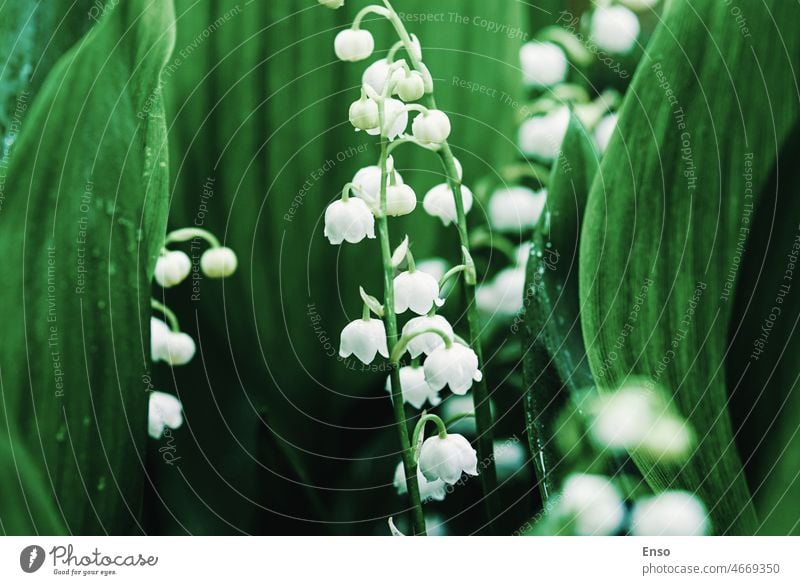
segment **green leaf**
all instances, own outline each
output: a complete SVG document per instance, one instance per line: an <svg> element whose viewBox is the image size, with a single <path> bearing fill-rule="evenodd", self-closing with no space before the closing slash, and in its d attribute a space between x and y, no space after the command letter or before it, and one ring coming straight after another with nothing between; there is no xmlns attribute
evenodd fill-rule
<svg viewBox="0 0 800 585"><path fill-rule="evenodd" d="M56 64L26 116L14 150L6 184L7 197L0 218L0 246L5 256L4 300L0 309L4 332L0 344L3 415L15 443L25 447L62 513L67 531L75 533L122 533L137 529L143 483L143 452L146 439L151 275L158 250L163 242L168 204L166 130L158 76L174 44L174 14L171 1L123 0Z"/></svg>
<svg viewBox="0 0 800 585"><path fill-rule="evenodd" d="M580 284L584 336L592 371L601 387L614 387L630 375L646 376L670 390L680 411L691 421L701 440L688 465L673 469L637 456L636 461L653 489L684 488L698 493L710 510L713 527L717 534L750 534L755 530L756 518L735 446L728 409L724 361L740 250L746 246L753 205L782 144L798 115L797 91L792 72L799 68L800 40L793 27L800 17L799 4L773 0L757 6L741 1L731 3L674 1L669 6L640 66L623 107L618 126L589 197L580 250ZM746 30L732 13L735 9L746 15Z"/></svg>
<svg viewBox="0 0 800 585"><path fill-rule="evenodd" d="M554 440L559 424L558 419L569 396L581 388L593 384L586 360L579 315L578 268L579 235L587 198L599 161L592 138L575 116L571 115L569 124L558 159L554 163L548 185L547 209L537 228L527 265L524 332L527 351L524 358L526 420L531 451L534 456L543 496L547 497L561 482L557 463L563 459L556 451Z"/></svg>

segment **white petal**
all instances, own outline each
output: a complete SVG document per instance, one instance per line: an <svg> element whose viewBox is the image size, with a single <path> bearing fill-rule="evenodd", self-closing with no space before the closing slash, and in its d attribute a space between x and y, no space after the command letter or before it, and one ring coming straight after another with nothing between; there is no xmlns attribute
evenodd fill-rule
<svg viewBox="0 0 800 585"><path fill-rule="evenodd" d="M457 221L457 213L455 205L455 200L453 192L447 184L441 184L428 191L423 199L423 208L429 215L440 218L445 226ZM465 215L470 211L473 203L473 195L471 191L468 187L462 185L461 189L463 206Z"/></svg>

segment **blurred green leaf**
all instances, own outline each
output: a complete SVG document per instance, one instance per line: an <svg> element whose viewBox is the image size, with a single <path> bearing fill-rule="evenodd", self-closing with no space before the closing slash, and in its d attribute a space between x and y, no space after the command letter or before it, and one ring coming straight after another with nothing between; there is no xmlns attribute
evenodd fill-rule
<svg viewBox="0 0 800 585"><path fill-rule="evenodd" d="M559 425L558 420L569 395L593 383L586 359L579 317L578 266L579 235L586 202L599 162L592 138L575 116L571 115L569 124L558 159L554 163L548 185L547 207L537 227L527 266L524 329L526 353L524 359L526 418L531 451L536 465L543 495L547 496L560 485L557 463L561 458L553 441Z"/></svg>
<svg viewBox="0 0 800 585"><path fill-rule="evenodd" d="M149 347L150 281L156 255L163 242L167 208L167 171L166 130L158 76L174 44L174 15L171 2L125 0L107 11L99 24L57 62L25 118L14 148L6 186L7 200L0 216L0 246L5 256L4 300L0 308L4 331L0 344L4 420L16 444L26 446L33 466L43 475L63 517L67 531L82 534L137 531L143 480L143 451L146 438Z"/></svg>
<svg viewBox="0 0 800 585"><path fill-rule="evenodd" d="M740 249L746 246L753 205L782 144L798 115L797 89L793 74L800 63L800 39L793 30L800 17L799 4L774 0L759 4L672 1L644 57L621 112L620 121L588 200L580 253L581 302L585 342L592 370L599 385L612 388L630 375L647 376L671 390L681 412L690 419L700 438L699 448L686 466L674 469L637 457L637 463L653 489L682 488L697 492L709 508L717 534L752 534L756 518L733 439L723 367ZM734 8L746 16L746 30L735 19Z"/></svg>

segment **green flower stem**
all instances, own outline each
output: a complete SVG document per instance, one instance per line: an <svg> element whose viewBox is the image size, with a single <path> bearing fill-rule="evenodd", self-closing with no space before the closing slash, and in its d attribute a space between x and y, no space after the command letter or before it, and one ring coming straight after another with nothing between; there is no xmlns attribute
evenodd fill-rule
<svg viewBox="0 0 800 585"><path fill-rule="evenodd" d="M487 514L487 527L493 532L492 523L499 514L500 509L497 490L497 480L493 454L493 423L485 375L481 381L474 385L473 396L476 419L478 455L486 464L486 468L481 471L480 478ZM470 249L469 236L461 191L461 185L450 144L446 141L442 144L440 152L454 196L457 215L457 226L461 245L468 250ZM471 346L477 355L480 369L485 369L480 339L480 325L477 307L475 300L475 285L467 283L465 278L464 288L467 307ZM388 18L406 47L406 51L414 69L424 75L424 70L420 61L416 56L411 38L403 23L392 6L389 0L382 0L389 13ZM425 96L425 106L432 110L438 109L432 93Z"/></svg>
<svg viewBox="0 0 800 585"><path fill-rule="evenodd" d="M180 228L169 233L166 238L166 244L172 243L189 241L197 237L201 238L208 242L212 248L216 248L221 247L219 240L212 234L206 230L198 228Z"/></svg>
<svg viewBox="0 0 800 585"><path fill-rule="evenodd" d="M415 461L418 461L420 446L424 439L424 428L427 422L431 421L435 423L437 427L437 431L440 438L445 438L447 434L446 426L443 420L435 414L430 414L423 412L415 427L412 439L412 444L415 445Z"/></svg>
<svg viewBox="0 0 800 585"><path fill-rule="evenodd" d="M157 310L163 314L167 319L173 332L180 332L179 322L174 312L165 305L154 299L151 299L151 308Z"/></svg>
<svg viewBox="0 0 800 585"><path fill-rule="evenodd" d="M383 266L384 284L384 311L388 350L392 355L398 338L398 329L395 311L392 258L386 212L386 203L388 183L388 174L387 165L388 155L384 119L384 100L378 101L380 127L384 129L381 136L381 152L379 165L381 170L380 202L381 214L377 220ZM418 535L426 535L425 522L418 482L414 453L409 438L409 431L398 367L395 362L390 362L390 375L394 416L399 435L407 489L412 509L414 533Z"/></svg>
<svg viewBox="0 0 800 585"><path fill-rule="evenodd" d="M439 286L440 290L444 287L448 280L461 272L468 270L467 266L463 264L459 264L451 268L443 275L439 281Z"/></svg>
<svg viewBox="0 0 800 585"><path fill-rule="evenodd" d="M409 342L420 335L432 333L441 337L446 348L452 348L453 340L440 329L433 327L431 327L416 331L409 335L402 336L397 343L393 351L390 352L390 364L398 365L401 358L406 349Z"/></svg>

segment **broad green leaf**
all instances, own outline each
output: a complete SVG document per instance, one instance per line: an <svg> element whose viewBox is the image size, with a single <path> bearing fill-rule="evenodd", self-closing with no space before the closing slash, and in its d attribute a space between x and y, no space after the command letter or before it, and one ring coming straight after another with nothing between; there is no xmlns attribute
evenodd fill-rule
<svg viewBox="0 0 800 585"><path fill-rule="evenodd" d="M157 252L163 243L167 206L167 162L165 123L158 76L174 44L174 16L171 2L148 0L122 0L72 49L58 61L28 112L13 152L6 185L6 201L0 217L0 246L5 256L4 298L0 310L4 331L0 344L0 373L2 377L3 417L15 445L24 445L58 507L69 533L123 533L137 529L143 480L143 452L146 436L149 347L150 281Z"/></svg>
<svg viewBox="0 0 800 585"><path fill-rule="evenodd" d="M580 228L588 195L599 161L592 139L575 116L571 117L558 159L554 163L548 185L547 208L536 231L527 266L524 333L527 352L524 357L526 419L531 452L534 456L544 496L558 488L560 474L556 463L562 458L555 451L554 439L558 426L558 418L570 394L593 383L586 359L579 317L578 274L578 257Z"/></svg>
<svg viewBox="0 0 800 585"><path fill-rule="evenodd" d="M793 30L800 17L799 4L774 0L759 4L672 1L640 65L623 107L619 123L589 197L580 250L580 279L583 332L592 371L600 387L613 387L632 374L649 377L672 392L679 410L691 421L701 440L689 464L676 469L637 457L637 463L653 489L684 488L698 493L710 510L714 531L719 534L749 534L755 530L756 518L733 439L724 366L737 270L762 184L798 114L797 87L791 71L799 69L800 39ZM743 29L732 10L746 14L747 28Z"/></svg>

